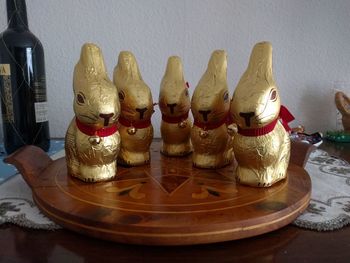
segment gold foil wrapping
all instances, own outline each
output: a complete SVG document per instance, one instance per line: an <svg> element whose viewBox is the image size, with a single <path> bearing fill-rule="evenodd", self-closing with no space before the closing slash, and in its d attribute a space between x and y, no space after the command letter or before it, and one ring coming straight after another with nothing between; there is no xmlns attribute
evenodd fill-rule
<svg viewBox="0 0 350 263"><path fill-rule="evenodd" d="M161 129L162 144L161 149L162 153L169 156L181 156L188 155L192 150L192 146L190 140L190 136L192 124L188 117L188 115L190 108L190 99L188 89L185 82L183 72L182 63L180 58L176 56L173 56L168 59L166 70L161 82L159 97L159 106L162 114Z"/></svg>
<svg viewBox="0 0 350 263"><path fill-rule="evenodd" d="M253 49L247 69L241 78L235 90L232 98L230 111L235 122L241 130L263 129L279 118L280 104L280 99L277 87L273 78L272 65L272 47L270 43L266 42L262 42L255 45ZM285 178L290 156L290 141L289 136L280 122L278 121L273 130L263 135L255 136L246 136L239 133L235 134L233 143L234 151L238 164L236 174L238 181L244 184L260 187L267 187Z"/></svg>
<svg viewBox="0 0 350 263"><path fill-rule="evenodd" d="M105 66L101 50L95 44L84 44L81 50L80 58L74 69L73 83L74 97L74 103L73 101L75 115L68 128L65 139L65 146L67 166L69 174L87 182L94 182L107 180L113 178L116 174L116 160L120 147L120 136L118 130L109 135L98 135L101 129L114 130L120 113L120 106L116 88L108 77ZM78 122L84 129L80 129L77 125ZM90 131L95 134L89 134Z"/></svg>
<svg viewBox="0 0 350 263"><path fill-rule="evenodd" d="M290 156L290 144L289 135L279 121L280 99L277 87L273 78L272 67L272 48L268 41L256 44L251 55L248 67L238 83L230 103L227 82L227 53L222 50L217 50L212 53L207 69L197 85L190 102L189 93L184 79L181 58L174 56L168 59L167 67L160 86L159 104L162 115L161 132L163 142L161 152L169 156L181 156L189 154L193 150L192 160L195 167L214 169L230 164L235 155L238 163L236 174L238 182L252 186L267 187L285 178ZM131 52L124 51L119 54L118 63L114 70L113 79L114 85L108 78L101 50L95 44L86 44L82 47L80 59L75 67L73 80L75 117L71 122L66 134L66 159L69 174L85 181L93 182L111 179L116 175L117 167L116 162L131 167L150 163L150 147L153 137L153 130L151 119L154 109L151 91L142 78L136 59ZM255 136L247 135L246 131L265 131ZM193 126L187 115L191 107L194 120ZM349 98L338 95L342 102L349 103ZM229 116L233 119L235 125L229 125ZM266 127L272 128L266 132Z"/></svg>
<svg viewBox="0 0 350 263"><path fill-rule="evenodd" d="M150 147L153 137L153 127L151 123L151 117L154 111L153 108L153 101L150 89L142 79L136 59L132 53L127 51L123 51L119 54L117 66L114 68L113 80L118 90L119 98L121 107L120 128L120 134L122 139L120 152L118 156L118 163L130 166L136 166L146 164L150 162Z"/></svg>
<svg viewBox="0 0 350 263"><path fill-rule="evenodd" d="M194 125L191 132L191 139L194 151L192 158L194 166L202 168L220 168L230 163L233 159L232 142L232 138L228 133L226 121L229 113L229 97L227 83L227 55L225 51L221 50L215 50L212 54L206 71L200 80L194 92L191 102L191 109L194 119Z"/></svg>

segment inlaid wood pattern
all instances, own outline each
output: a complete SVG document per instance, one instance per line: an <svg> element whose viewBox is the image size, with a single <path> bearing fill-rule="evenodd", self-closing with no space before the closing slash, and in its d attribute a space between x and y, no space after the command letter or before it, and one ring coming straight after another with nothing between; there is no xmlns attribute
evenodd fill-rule
<svg viewBox="0 0 350 263"><path fill-rule="evenodd" d="M310 198L311 186L310 178L304 169L294 164L289 165L287 180L282 181L269 188L255 188L236 184L234 173L234 164L218 170L205 170L192 167L191 156L179 158L166 157L160 154L160 143L156 141L151 145L151 163L145 166L128 168L119 166L117 176L113 181L91 184L85 183L67 175L66 163L64 158L52 162L45 153L33 146L28 146L8 158L7 161L16 165L32 189L34 200L44 214L56 222L66 228L95 237L119 242L149 245L180 245L210 243L238 239L261 234L283 227L295 219L307 206Z"/></svg>

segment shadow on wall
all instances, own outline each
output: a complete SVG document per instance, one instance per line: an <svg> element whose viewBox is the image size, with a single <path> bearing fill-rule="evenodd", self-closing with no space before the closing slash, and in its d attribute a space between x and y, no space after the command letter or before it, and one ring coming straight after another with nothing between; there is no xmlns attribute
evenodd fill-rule
<svg viewBox="0 0 350 263"><path fill-rule="evenodd" d="M327 130L332 130L336 129L336 118L337 120L336 108L334 104L334 93L330 87L327 93L327 87L321 87L313 85L308 85L305 89L301 89L304 91L299 102L298 106L300 117L300 124L308 123L312 125L305 127L307 133L320 132L324 132ZM309 114L305 115L306 111Z"/></svg>

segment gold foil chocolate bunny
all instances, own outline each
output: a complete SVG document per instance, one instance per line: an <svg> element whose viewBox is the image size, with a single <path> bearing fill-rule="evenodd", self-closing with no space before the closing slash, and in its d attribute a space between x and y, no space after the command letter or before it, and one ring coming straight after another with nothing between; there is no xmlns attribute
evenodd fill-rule
<svg viewBox="0 0 350 263"><path fill-rule="evenodd" d="M191 109L194 119L194 124L191 133L191 139L194 150L192 158L194 166L202 168L220 168L230 163L233 159L232 142L232 138L228 133L227 125L229 114L229 96L227 84L227 55L225 51L221 50L215 50L212 54L206 71L200 80L194 92L191 102Z"/></svg>
<svg viewBox="0 0 350 263"><path fill-rule="evenodd" d="M236 174L238 181L244 184L260 187L267 187L285 178L290 156L290 141L289 136L279 118L285 114L290 114L285 108L281 107L278 89L273 77L272 66L272 47L270 43L266 42L262 42L255 45L251 54L249 64L247 69L241 78L235 90L232 98L230 111L234 121L238 127L238 132L234 137L234 150L236 159L238 163Z"/></svg>
<svg viewBox="0 0 350 263"><path fill-rule="evenodd" d="M345 131L349 133L350 133L350 98L345 95L345 93L338 91L335 95L335 103L337 108L341 114L342 116L342 123Z"/></svg>
<svg viewBox="0 0 350 263"><path fill-rule="evenodd" d="M150 89L143 80L140 73L137 62L133 54L127 51L121 51L118 58L118 63L114 70L114 82L118 90L120 105L121 103L121 115L119 119L121 140L121 149L118 158L118 163L129 166L136 166L146 164L150 162L150 147L153 137L153 127L151 123L151 117L154 111L153 108L153 101Z"/></svg>
<svg viewBox="0 0 350 263"><path fill-rule="evenodd" d="M188 89L184 79L181 59L177 56L173 56L168 59L167 67L160 86L159 101L159 106L162 114L161 131L162 141L161 152L166 155L171 156L183 156L192 152L192 147L190 139L191 128L192 124L188 117L188 115L190 108L190 99Z"/></svg>
<svg viewBox="0 0 350 263"><path fill-rule="evenodd" d="M74 109L75 115L68 128L65 139L65 148L68 173L84 181L91 182L103 181L115 177L117 168L116 164L116 160L120 147L120 137L117 126L117 122L120 111L120 106L116 88L108 77L100 48L93 44L84 44L81 50L80 58L74 69L73 83L74 97Z"/></svg>

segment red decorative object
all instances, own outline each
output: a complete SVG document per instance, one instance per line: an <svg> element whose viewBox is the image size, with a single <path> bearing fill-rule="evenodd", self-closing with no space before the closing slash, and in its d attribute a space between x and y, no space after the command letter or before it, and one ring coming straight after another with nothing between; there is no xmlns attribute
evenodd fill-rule
<svg viewBox="0 0 350 263"><path fill-rule="evenodd" d="M113 124L112 126L100 128L97 129L97 128L87 125L83 123L77 118L75 119L76 123L79 130L83 133L89 136L93 136L106 137L111 135L118 131L118 129L117 124Z"/></svg>

